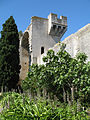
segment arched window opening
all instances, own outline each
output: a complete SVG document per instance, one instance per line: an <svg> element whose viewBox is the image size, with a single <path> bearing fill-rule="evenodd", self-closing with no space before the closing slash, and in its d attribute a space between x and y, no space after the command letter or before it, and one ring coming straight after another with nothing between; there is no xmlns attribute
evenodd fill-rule
<svg viewBox="0 0 90 120"><path fill-rule="evenodd" d="M24 78L28 75L26 74L29 70L29 67L31 63L30 58L31 58L29 50L29 33L27 32L25 32L22 38L21 45L21 79L26 79Z"/></svg>
<svg viewBox="0 0 90 120"><path fill-rule="evenodd" d="M65 26L62 28L65 29Z"/></svg>
<svg viewBox="0 0 90 120"><path fill-rule="evenodd" d="M28 32L25 32L22 39L22 44L21 45L25 50L29 51L29 36Z"/></svg>
<svg viewBox="0 0 90 120"><path fill-rule="evenodd" d="M58 29L61 29L61 26L58 26Z"/></svg>
<svg viewBox="0 0 90 120"><path fill-rule="evenodd" d="M45 53L44 52L44 47L41 47L41 54Z"/></svg>

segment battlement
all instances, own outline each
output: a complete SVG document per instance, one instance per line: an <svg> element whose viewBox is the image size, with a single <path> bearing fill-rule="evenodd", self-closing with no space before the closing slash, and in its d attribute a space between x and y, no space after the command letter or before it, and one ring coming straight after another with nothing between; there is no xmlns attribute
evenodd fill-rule
<svg viewBox="0 0 90 120"><path fill-rule="evenodd" d="M67 17L63 16L60 16L60 19L57 18L57 14L55 14L51 13L48 17L48 34L54 36L60 37L61 38L66 31L67 29Z"/></svg>
<svg viewBox="0 0 90 120"><path fill-rule="evenodd" d="M60 16L60 18L57 17L57 14L50 13L48 17L49 18L45 18L34 16L33 15L31 19L31 23L28 27L27 30L31 29L30 28L30 26L33 22L34 23L36 24L37 21L37 25L38 24L41 25L39 23L46 21L47 21L48 25L48 26L47 30L49 35L59 37L61 40L61 38L66 31L67 29L67 17L63 16Z"/></svg>
<svg viewBox="0 0 90 120"><path fill-rule="evenodd" d="M67 26L67 17L63 16L60 16L60 20L58 17L57 19L57 14L50 13L48 17L48 18L51 22L59 25L60 23L60 25L64 25Z"/></svg>

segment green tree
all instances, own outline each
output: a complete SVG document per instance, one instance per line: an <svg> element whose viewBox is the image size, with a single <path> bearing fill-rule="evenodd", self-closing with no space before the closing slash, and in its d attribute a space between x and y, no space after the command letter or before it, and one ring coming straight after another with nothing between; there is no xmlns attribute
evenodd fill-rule
<svg viewBox="0 0 90 120"><path fill-rule="evenodd" d="M70 102L73 103L73 101L79 99L85 103L85 101L88 101L89 103L90 87L90 62L86 62L87 57L84 53L80 53L74 58L71 57L69 53L65 50L65 46L64 44L60 44L60 49L57 53L57 54L52 50L50 50L48 51L46 56L42 58L45 63L46 64L42 66L34 65L31 67L31 71L28 73L28 77L27 78L29 82L28 83L25 79L24 86L26 81L27 85L25 86L27 86L34 89L35 88L45 88L50 94L55 95L59 98L60 101L62 101L70 103Z"/></svg>
<svg viewBox="0 0 90 120"><path fill-rule="evenodd" d="M19 38L17 26L16 27L15 21L12 16L3 24L3 30L1 32L0 47L0 87L4 86L3 87L5 91L5 86L9 89L7 90L12 90L10 89L15 88L19 80L20 65L19 64L20 60L19 62Z"/></svg>

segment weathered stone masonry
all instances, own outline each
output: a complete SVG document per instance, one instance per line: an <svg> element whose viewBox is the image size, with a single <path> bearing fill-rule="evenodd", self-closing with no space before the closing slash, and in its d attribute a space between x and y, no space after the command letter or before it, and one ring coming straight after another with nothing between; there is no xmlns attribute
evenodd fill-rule
<svg viewBox="0 0 90 120"><path fill-rule="evenodd" d="M31 63L36 63L40 64L41 62L41 55L50 48L54 46L55 44L59 42L64 33L66 32L67 28L67 17L61 16L60 19L58 19L56 14L51 13L48 17L48 19L38 17L34 16L31 19L31 23L25 31L22 38L21 37L20 46L20 59L22 68L21 69L20 75L20 79L24 79L26 77L26 73L27 73L29 69L29 65L33 64Z"/></svg>
<svg viewBox="0 0 90 120"><path fill-rule="evenodd" d="M67 52L69 52L73 58L74 57L75 57L78 52L80 52L85 53L88 57L87 61L90 61L90 24L88 24L82 28L75 33L64 39L64 41L61 41L66 44L66 48ZM57 43L52 49L56 52L59 50L59 46Z"/></svg>
<svg viewBox="0 0 90 120"><path fill-rule="evenodd" d="M59 47L58 43L65 32L66 32L67 28L67 17L61 16L60 19L58 19L56 14L52 14L52 12L48 17L48 19L37 17L35 16L31 18L31 23L25 31L21 39L20 40L20 60L21 66L20 79L23 80L26 76L26 75L29 70L29 65L33 64L31 63L43 64L42 57L45 56L49 48L53 49L56 53L59 49ZM77 53L78 52L82 52L86 53L88 57L88 61L90 61L90 24L87 25L74 34L73 34L66 38L66 39L62 42L66 44L66 50L71 54L72 58L73 56L74 58Z"/></svg>

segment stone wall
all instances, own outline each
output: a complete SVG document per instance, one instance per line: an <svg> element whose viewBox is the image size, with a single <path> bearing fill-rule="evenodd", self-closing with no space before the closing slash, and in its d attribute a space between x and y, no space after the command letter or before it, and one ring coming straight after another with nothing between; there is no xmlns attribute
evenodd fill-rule
<svg viewBox="0 0 90 120"><path fill-rule="evenodd" d="M35 16L31 18L31 23L25 31L21 39L20 40L20 61L21 67L20 78L21 80L25 79L26 76L28 71L29 71L29 66L33 63L44 64L42 60L43 56L45 56L48 50L49 49L53 49L55 52L56 53L58 52L60 47L58 42L59 42L61 37L62 37L65 32L67 28L67 18L63 16L62 15L60 19L58 19L56 14L52 14L52 12L48 17L48 19L44 18L37 17ZM66 44L66 49L71 55L74 58L77 53L78 52L82 52L86 53L88 57L88 61L90 61L90 24L89 24L82 28L74 34L73 34L68 37L63 41L61 42ZM43 51L40 49L44 48L43 49ZM43 54L41 53L43 52ZM30 49L27 49L28 48Z"/></svg>
<svg viewBox="0 0 90 120"><path fill-rule="evenodd" d="M66 44L66 48L67 52L69 52L72 57L75 57L77 53L77 52L81 52L85 53L88 57L87 61L90 61L90 24L89 24L85 26L75 33L66 38L64 41L61 42ZM49 49L53 49L55 52L56 54L58 52L60 47L59 44L58 42L56 45L53 45L55 46ZM45 52L41 57L41 64L43 64L42 58L44 57L42 56L45 56L47 52L46 50Z"/></svg>
<svg viewBox="0 0 90 120"><path fill-rule="evenodd" d="M25 79L26 76L28 71L29 71L29 66L33 63L44 64L42 60L43 56L45 56L48 50L49 49L53 49L55 52L56 53L58 52L60 47L58 41L59 43L60 39L65 32L67 28L67 18L62 16L60 17L62 18L58 19L56 14L52 14L52 12L48 17L48 19L44 18L37 17L35 16L31 18L31 23L25 31L20 41L20 61L21 67L20 78L21 80ZM77 53L78 52L82 52L86 53L88 57L88 61L90 61L90 24L89 24L84 27L80 29L80 30L66 38L66 39L61 42L66 44L66 49L71 55L74 58ZM43 51L40 49L44 48L43 49ZM29 50L27 49L28 47L29 49ZM43 52L43 54L41 53Z"/></svg>
<svg viewBox="0 0 90 120"><path fill-rule="evenodd" d="M67 44L66 45L66 50L73 56L71 57L76 57L74 56L78 53L76 52L81 52L86 53L86 54L88 57L88 61L90 61L90 24L86 25L86 26L82 28L74 34L73 34L64 40L63 43Z"/></svg>
<svg viewBox="0 0 90 120"><path fill-rule="evenodd" d="M33 17L32 20L32 32L33 30L32 34L33 38L32 36L32 50L33 58L34 58L38 59L36 61L38 63L39 64L41 60L40 58L41 54L41 47L44 47L44 51L46 51L51 47L53 47L58 41L59 43L60 37L54 36L49 35L48 32L48 19L44 19L40 18L42 19L39 18L39 19L35 17ZM35 62L34 60L33 63L35 63Z"/></svg>
<svg viewBox="0 0 90 120"><path fill-rule="evenodd" d="M67 17L62 16L59 18L57 18L57 15L52 13L48 16L47 20L46 18L44 18L33 16L31 19L31 23L25 31L20 41L20 62L21 66L20 79L25 79L26 75L29 70L29 66L33 64L34 63L40 64L42 63L41 56L42 58L42 53L43 53L48 50L48 49L53 47L56 43L58 43L65 32L66 32L67 28ZM27 47L29 48L27 51Z"/></svg>
<svg viewBox="0 0 90 120"><path fill-rule="evenodd" d="M24 80L29 70L30 61L29 63L30 52L28 51L31 51L31 47L32 33L31 35L32 31L32 26L30 23L30 25L25 31L23 34L22 38L20 38L20 63L21 67L20 74L20 80Z"/></svg>

